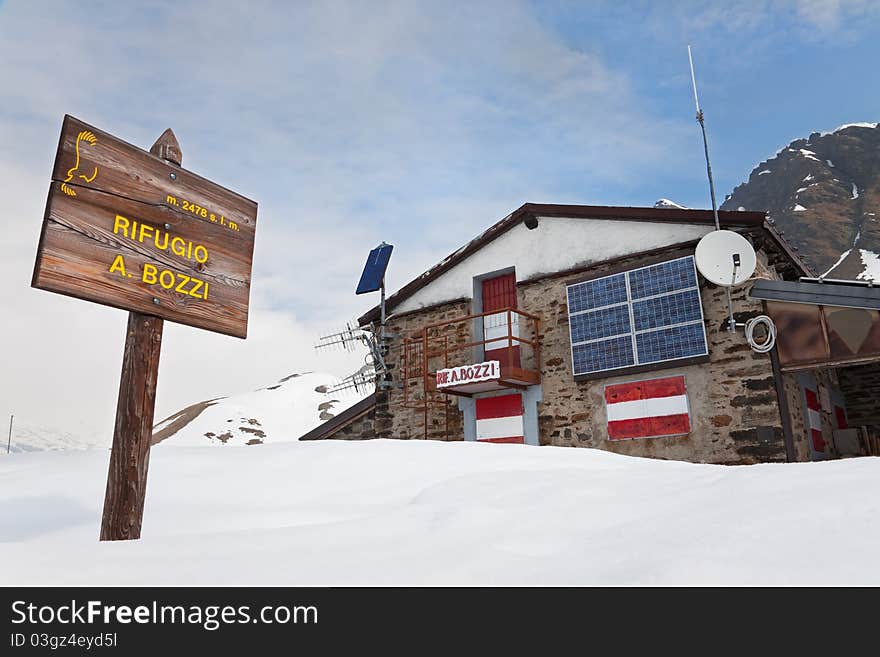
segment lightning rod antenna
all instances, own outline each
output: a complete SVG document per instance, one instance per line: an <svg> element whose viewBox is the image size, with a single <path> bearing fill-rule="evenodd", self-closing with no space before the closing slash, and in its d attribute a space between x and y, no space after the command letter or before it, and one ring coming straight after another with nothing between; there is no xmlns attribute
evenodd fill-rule
<svg viewBox="0 0 880 657"><path fill-rule="evenodd" d="M687 45L696 112L696 119L700 125L702 133L707 169L714 220L717 230L721 229L718 215L714 184L709 154L707 134L704 120L704 116L699 104L694 68L691 50L691 46Z"/></svg>
<svg viewBox="0 0 880 657"><path fill-rule="evenodd" d="M704 144L704 150L714 219L716 230L721 230L720 222L717 209L717 205L714 184L710 160L707 135L704 119L704 116L699 104L692 54L690 45L687 45L696 112L696 119L700 125ZM728 286L726 293L729 314L728 325L728 331L733 332L737 329L734 314L730 288Z"/></svg>

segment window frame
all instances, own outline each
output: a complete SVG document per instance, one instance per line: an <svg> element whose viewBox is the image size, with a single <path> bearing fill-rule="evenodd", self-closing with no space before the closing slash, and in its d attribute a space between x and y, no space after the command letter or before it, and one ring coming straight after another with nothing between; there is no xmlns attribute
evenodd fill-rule
<svg viewBox="0 0 880 657"><path fill-rule="evenodd" d="M702 287L699 273L696 268L695 259L693 253L685 253L678 256L653 258L648 262L636 266L618 267L607 273L600 275L585 277L567 282L565 288L565 297L567 306L569 298L568 291L570 287L623 275L627 293L627 301L578 312L574 316L625 305L629 314L630 332L575 343L572 341L571 328L572 313L570 307L567 308L571 372L575 381L583 381L612 378L626 375L664 370L707 362L710 360L708 334L703 306ZM644 363L638 363L584 373L576 374L574 367L574 346L615 339L628 335L632 338L633 357L637 361L638 355L636 336L679 326L702 325L706 353ZM659 297L674 295L688 291L696 291L699 299L700 319L691 321L657 327L636 333L633 312L633 303ZM631 293L629 274L668 262L691 258L696 285L634 300Z"/></svg>

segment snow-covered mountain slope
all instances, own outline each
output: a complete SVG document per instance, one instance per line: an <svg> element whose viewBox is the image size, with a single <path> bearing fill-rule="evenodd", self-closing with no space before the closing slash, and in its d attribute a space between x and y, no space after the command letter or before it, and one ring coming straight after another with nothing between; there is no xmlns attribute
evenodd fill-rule
<svg viewBox="0 0 880 657"><path fill-rule="evenodd" d="M102 448L109 448L112 441L112 435L102 436L96 435L86 430L70 429L66 430L45 426L38 426L14 421L10 452L14 454L39 451ZM0 454L5 454L7 450L8 436L7 431L2 431L2 447L0 447ZM3 429L9 429L7 424Z"/></svg>
<svg viewBox="0 0 880 657"><path fill-rule="evenodd" d="M864 249L853 248L844 252L833 266L823 273L824 277L846 280L862 280L880 283L880 254Z"/></svg>
<svg viewBox="0 0 880 657"><path fill-rule="evenodd" d="M162 443L172 445L250 445L278 442L293 441L362 398L351 393L329 395L324 392L339 379L327 374L307 372L285 377L274 384L251 392L196 403L181 410L160 422L154 427L153 444Z"/></svg>
<svg viewBox="0 0 880 657"><path fill-rule="evenodd" d="M469 443L376 440L303 442L266 445L256 449L212 449L158 445L152 450L142 540L98 544L108 453L95 450L28 454L0 458L0 543L7 568L0 579L4 585L479 585L778 584L880 585L876 551L880 536L876 499L880 499L880 458L864 458L814 463L718 466L625 457L600 450Z"/></svg>
<svg viewBox="0 0 880 657"><path fill-rule="evenodd" d="M746 182L734 189L722 205L722 209L733 210L739 209L768 211L770 219L817 274L825 273L832 278L880 281L875 263L880 249L880 123L854 123L841 126L831 132L810 134L808 138L796 140L756 167Z"/></svg>
<svg viewBox="0 0 880 657"><path fill-rule="evenodd" d="M687 209L686 207L668 199L664 198L659 198L654 204L653 208L679 209Z"/></svg>

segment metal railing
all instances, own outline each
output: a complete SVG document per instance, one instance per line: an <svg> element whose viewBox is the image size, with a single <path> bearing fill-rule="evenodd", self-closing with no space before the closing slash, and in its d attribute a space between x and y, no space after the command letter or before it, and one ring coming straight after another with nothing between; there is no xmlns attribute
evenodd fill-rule
<svg viewBox="0 0 880 657"><path fill-rule="evenodd" d="M541 372L540 326L541 321L539 316L514 308L505 308L496 310L462 316L426 325L416 336L404 339L403 381L421 378L425 380L424 390L432 389L430 382L437 370L475 362L484 356L488 344L495 347L489 351L506 351L499 358L503 372L518 370ZM499 315L505 316L506 334L486 337L485 330L477 320ZM483 340L471 339L475 329L483 329Z"/></svg>
<svg viewBox="0 0 880 657"><path fill-rule="evenodd" d="M485 356L487 344L494 347L488 351L504 350L504 354L493 354L493 359L500 361L502 375L515 378L525 372L534 376L541 372L540 317L518 309L510 307L457 317L426 325L412 337L404 338L401 366L401 382L403 386L403 406L424 411L425 438L428 438L429 408L443 407L448 440L448 407L451 391L436 390L436 370L473 363ZM486 317L503 315L507 333L486 338L485 321ZM477 330L483 333L483 340L472 339Z"/></svg>

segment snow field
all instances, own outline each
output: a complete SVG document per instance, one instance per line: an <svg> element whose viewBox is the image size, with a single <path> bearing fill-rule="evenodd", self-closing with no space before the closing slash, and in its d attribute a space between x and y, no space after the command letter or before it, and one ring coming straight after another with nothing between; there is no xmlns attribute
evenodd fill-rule
<svg viewBox="0 0 880 657"><path fill-rule="evenodd" d="M880 540L880 459L866 458L820 463L725 467L631 458L597 450L526 446L379 440L362 442L284 443L222 449L156 446L152 451L142 540L104 544L97 541L108 457L105 450L36 453L0 458L0 540L6 565L0 584L222 585L467 584L880 584L875 552Z"/></svg>

